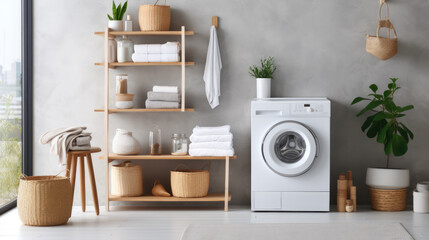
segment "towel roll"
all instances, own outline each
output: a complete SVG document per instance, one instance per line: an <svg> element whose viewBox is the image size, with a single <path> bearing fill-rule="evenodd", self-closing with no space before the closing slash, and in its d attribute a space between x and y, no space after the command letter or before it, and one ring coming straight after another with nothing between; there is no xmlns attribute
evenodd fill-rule
<svg viewBox="0 0 429 240"><path fill-rule="evenodd" d="M176 102L180 102L180 94L178 93L157 92L156 92L151 91L147 92L147 99L151 101L165 101Z"/></svg>
<svg viewBox="0 0 429 240"><path fill-rule="evenodd" d="M218 149L229 150L233 148L233 146L232 142L216 142L212 141L214 142L194 142L190 143L189 148L190 149Z"/></svg>
<svg viewBox="0 0 429 240"><path fill-rule="evenodd" d="M192 156L233 156L234 154L234 149L225 150L221 149L189 149L189 155Z"/></svg>
<svg viewBox="0 0 429 240"><path fill-rule="evenodd" d="M200 136L192 134L189 139L192 143L207 142L232 142L233 140L233 136L230 132L229 134L223 135L206 135Z"/></svg>
<svg viewBox="0 0 429 240"><path fill-rule="evenodd" d="M152 91L155 92L159 92L174 93L178 93L179 91L178 92L178 87L176 86L160 86L154 85Z"/></svg>
<svg viewBox="0 0 429 240"><path fill-rule="evenodd" d="M178 42L168 42L166 43L161 45L161 53L164 54L175 54L177 55L180 51L180 43Z"/></svg>
<svg viewBox="0 0 429 240"><path fill-rule="evenodd" d="M147 109L175 109L179 108L179 103L177 102L159 101L154 101L146 100L145 104Z"/></svg>
<svg viewBox="0 0 429 240"><path fill-rule="evenodd" d="M223 125L225 126L213 127L202 127L196 126L193 130L193 134L198 135L222 135L229 134L230 132L230 125Z"/></svg>

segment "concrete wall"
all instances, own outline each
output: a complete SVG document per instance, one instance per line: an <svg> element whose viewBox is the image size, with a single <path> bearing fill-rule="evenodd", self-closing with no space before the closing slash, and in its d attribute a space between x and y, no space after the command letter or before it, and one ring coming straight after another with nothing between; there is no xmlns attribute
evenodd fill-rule
<svg viewBox="0 0 429 240"><path fill-rule="evenodd" d="M199 1L184 0L170 2L172 7L172 30L178 30L182 24L197 34L187 38L187 58L194 61L197 65L187 68L187 104L197 110L192 113L166 113L116 114L111 116L110 140L116 127L130 129L148 153L148 131L157 123L163 130L163 144L168 152L171 133L184 132L189 136L194 125L215 125L230 124L235 137L234 142L238 160L231 162L231 190L233 196L232 204L250 205L250 101L255 95L255 81L248 73L248 67L258 62L261 57L274 56L278 67L273 84L272 96L277 97L310 96L326 96L332 100L332 125L331 148L332 190L339 172L351 169L354 173L360 203L369 203L367 190L364 184L366 167L384 166L383 147L361 133L360 126L363 120L355 117L359 108L350 106L351 99L368 92L367 86L374 82L384 87L389 77L398 77L401 88L396 99L400 105L414 104L415 108L404 121L415 133L415 140L409 145L409 154L391 161L391 167L411 169L413 186L417 180L429 179L428 148L425 138L429 132L427 125L429 74L428 62L429 2L416 0L403 1L391 0L390 16L399 36L399 54L388 61L381 61L365 52L365 33L374 34L377 26L378 0L346 1L339 0L309 1L296 0L276 1L237 0ZM49 146L42 146L37 142L40 135L53 128L77 125L87 126L89 131L93 132L93 146L103 146L103 115L92 110L103 106L103 67L94 67L93 62L103 61L103 38L94 35L93 31L102 31L107 24L106 12L111 12L111 0L72 1L36 0L34 6L34 174L57 174L62 168L58 166L56 156L49 154ZM218 31L223 63L221 105L212 111L207 102L204 91L203 75L212 14L220 17L220 27ZM164 85L180 84L180 67L142 67L138 68L119 68L110 72L112 77L119 73L129 73L129 91L136 94L136 104L142 108L148 90L155 84ZM175 167L178 161L147 161L142 163L144 171L146 191L150 188L154 178L158 177L167 186L169 181L169 170ZM211 170L211 191L222 191L224 162L213 162ZM99 195L102 205L104 198L104 164L95 154L94 161ZM127 14L131 14L137 28L138 4L150 2L130 0ZM136 43L177 40L177 37L133 38ZM192 167L200 167L204 162L188 163ZM79 191L77 187L75 198L79 199Z"/></svg>

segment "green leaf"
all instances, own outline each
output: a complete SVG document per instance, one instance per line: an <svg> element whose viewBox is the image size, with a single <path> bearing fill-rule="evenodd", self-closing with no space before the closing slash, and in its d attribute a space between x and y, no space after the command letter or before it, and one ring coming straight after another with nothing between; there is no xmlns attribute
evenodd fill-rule
<svg viewBox="0 0 429 240"><path fill-rule="evenodd" d="M383 120L381 120L377 122L373 122L372 126L371 126L367 132L367 137L372 138L374 138L378 133L387 123L387 121Z"/></svg>
<svg viewBox="0 0 429 240"><path fill-rule="evenodd" d="M386 92L385 90L383 94L385 98L389 97L391 93L391 90L386 90Z"/></svg>
<svg viewBox="0 0 429 240"><path fill-rule="evenodd" d="M385 98L384 104L386 108L387 111L392 112L396 110L396 106L394 102L393 103L393 99L389 98L387 98L386 100Z"/></svg>
<svg viewBox="0 0 429 240"><path fill-rule="evenodd" d="M122 3L120 3L117 8L117 19L115 20L121 20L120 17L122 6L121 7Z"/></svg>
<svg viewBox="0 0 429 240"><path fill-rule="evenodd" d="M407 144L409 141L408 135L406 130L398 126L397 129L402 137L406 140Z"/></svg>
<svg viewBox="0 0 429 240"><path fill-rule="evenodd" d="M365 121L361 127L362 132L366 132L364 131L370 126L373 121L374 118L376 114L373 115L368 117Z"/></svg>
<svg viewBox="0 0 429 240"><path fill-rule="evenodd" d="M371 101L362 111L357 114L358 118L360 116L366 112L375 108L379 106L382 102L383 101L378 100L375 100Z"/></svg>
<svg viewBox="0 0 429 240"><path fill-rule="evenodd" d="M351 105L355 104L364 100L369 100L371 99L361 97L357 97L352 101Z"/></svg>
<svg viewBox="0 0 429 240"><path fill-rule="evenodd" d="M414 109L414 106L413 105L409 105L404 107L399 107L397 110L397 112L403 112L409 110Z"/></svg>
<svg viewBox="0 0 429 240"><path fill-rule="evenodd" d="M397 134L394 134L392 137L392 150L394 155L396 156L400 156L404 155L407 151L408 149L406 140L401 136Z"/></svg>
<svg viewBox="0 0 429 240"><path fill-rule="evenodd" d="M407 132L410 138L413 139L414 138L414 134L402 123L399 124L407 131Z"/></svg>
<svg viewBox="0 0 429 240"><path fill-rule="evenodd" d="M382 112L378 112L380 113L377 113L374 119L375 122L383 119L392 119L393 117L393 115L389 113Z"/></svg>
<svg viewBox="0 0 429 240"><path fill-rule="evenodd" d="M375 94L378 89L377 85L375 84L371 84L369 87Z"/></svg>
<svg viewBox="0 0 429 240"><path fill-rule="evenodd" d="M386 137L387 132L390 127L392 126L393 122L394 121L391 121L387 124L386 124L378 134L377 138L377 142L381 143L385 143Z"/></svg>
<svg viewBox="0 0 429 240"><path fill-rule="evenodd" d="M118 20L122 20L125 13L127 9L127 5L128 1L126 1L122 8L121 14L120 15L120 19Z"/></svg>
<svg viewBox="0 0 429 240"><path fill-rule="evenodd" d="M390 80L394 83L399 79L397 78L390 78Z"/></svg>
<svg viewBox="0 0 429 240"><path fill-rule="evenodd" d="M368 96L372 96L376 98L377 99L382 99L383 97L383 95L377 94L368 94Z"/></svg>
<svg viewBox="0 0 429 240"><path fill-rule="evenodd" d="M387 142L386 143L384 146L384 151L386 155L390 155L392 151L392 142L391 140Z"/></svg>
<svg viewBox="0 0 429 240"><path fill-rule="evenodd" d="M113 19L108 13L107 15L109 19L109 20L113 20Z"/></svg>
<svg viewBox="0 0 429 240"><path fill-rule="evenodd" d="M117 17L118 15L116 6L114 0L113 1L112 10L113 16L113 20L118 20Z"/></svg>

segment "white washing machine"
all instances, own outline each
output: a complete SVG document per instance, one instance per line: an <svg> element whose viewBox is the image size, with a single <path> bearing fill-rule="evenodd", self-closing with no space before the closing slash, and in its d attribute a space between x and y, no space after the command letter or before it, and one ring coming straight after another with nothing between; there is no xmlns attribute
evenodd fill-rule
<svg viewBox="0 0 429 240"><path fill-rule="evenodd" d="M270 98L272 99L253 100L251 104L251 211L329 211L330 185L330 101L326 98Z"/></svg>

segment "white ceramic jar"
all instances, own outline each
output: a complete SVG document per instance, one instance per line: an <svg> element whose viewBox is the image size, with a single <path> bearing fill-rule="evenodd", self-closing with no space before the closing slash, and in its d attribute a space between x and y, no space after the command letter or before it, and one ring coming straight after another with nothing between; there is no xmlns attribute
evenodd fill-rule
<svg viewBox="0 0 429 240"><path fill-rule="evenodd" d="M132 40L127 38L127 36L123 35L121 40L117 40L117 56L118 62L132 62L132 55L134 52L134 44Z"/></svg>
<svg viewBox="0 0 429 240"><path fill-rule="evenodd" d="M417 213L429 213L429 192L422 192L414 191L413 194L413 211Z"/></svg>
<svg viewBox="0 0 429 240"><path fill-rule="evenodd" d="M141 151L141 146L137 140L132 136L132 132L128 131L124 129L116 129L116 133L113 139L112 144L112 150L114 154L129 155L137 154Z"/></svg>
<svg viewBox="0 0 429 240"><path fill-rule="evenodd" d="M256 78L257 90L257 98L270 98L271 96L271 78Z"/></svg>

